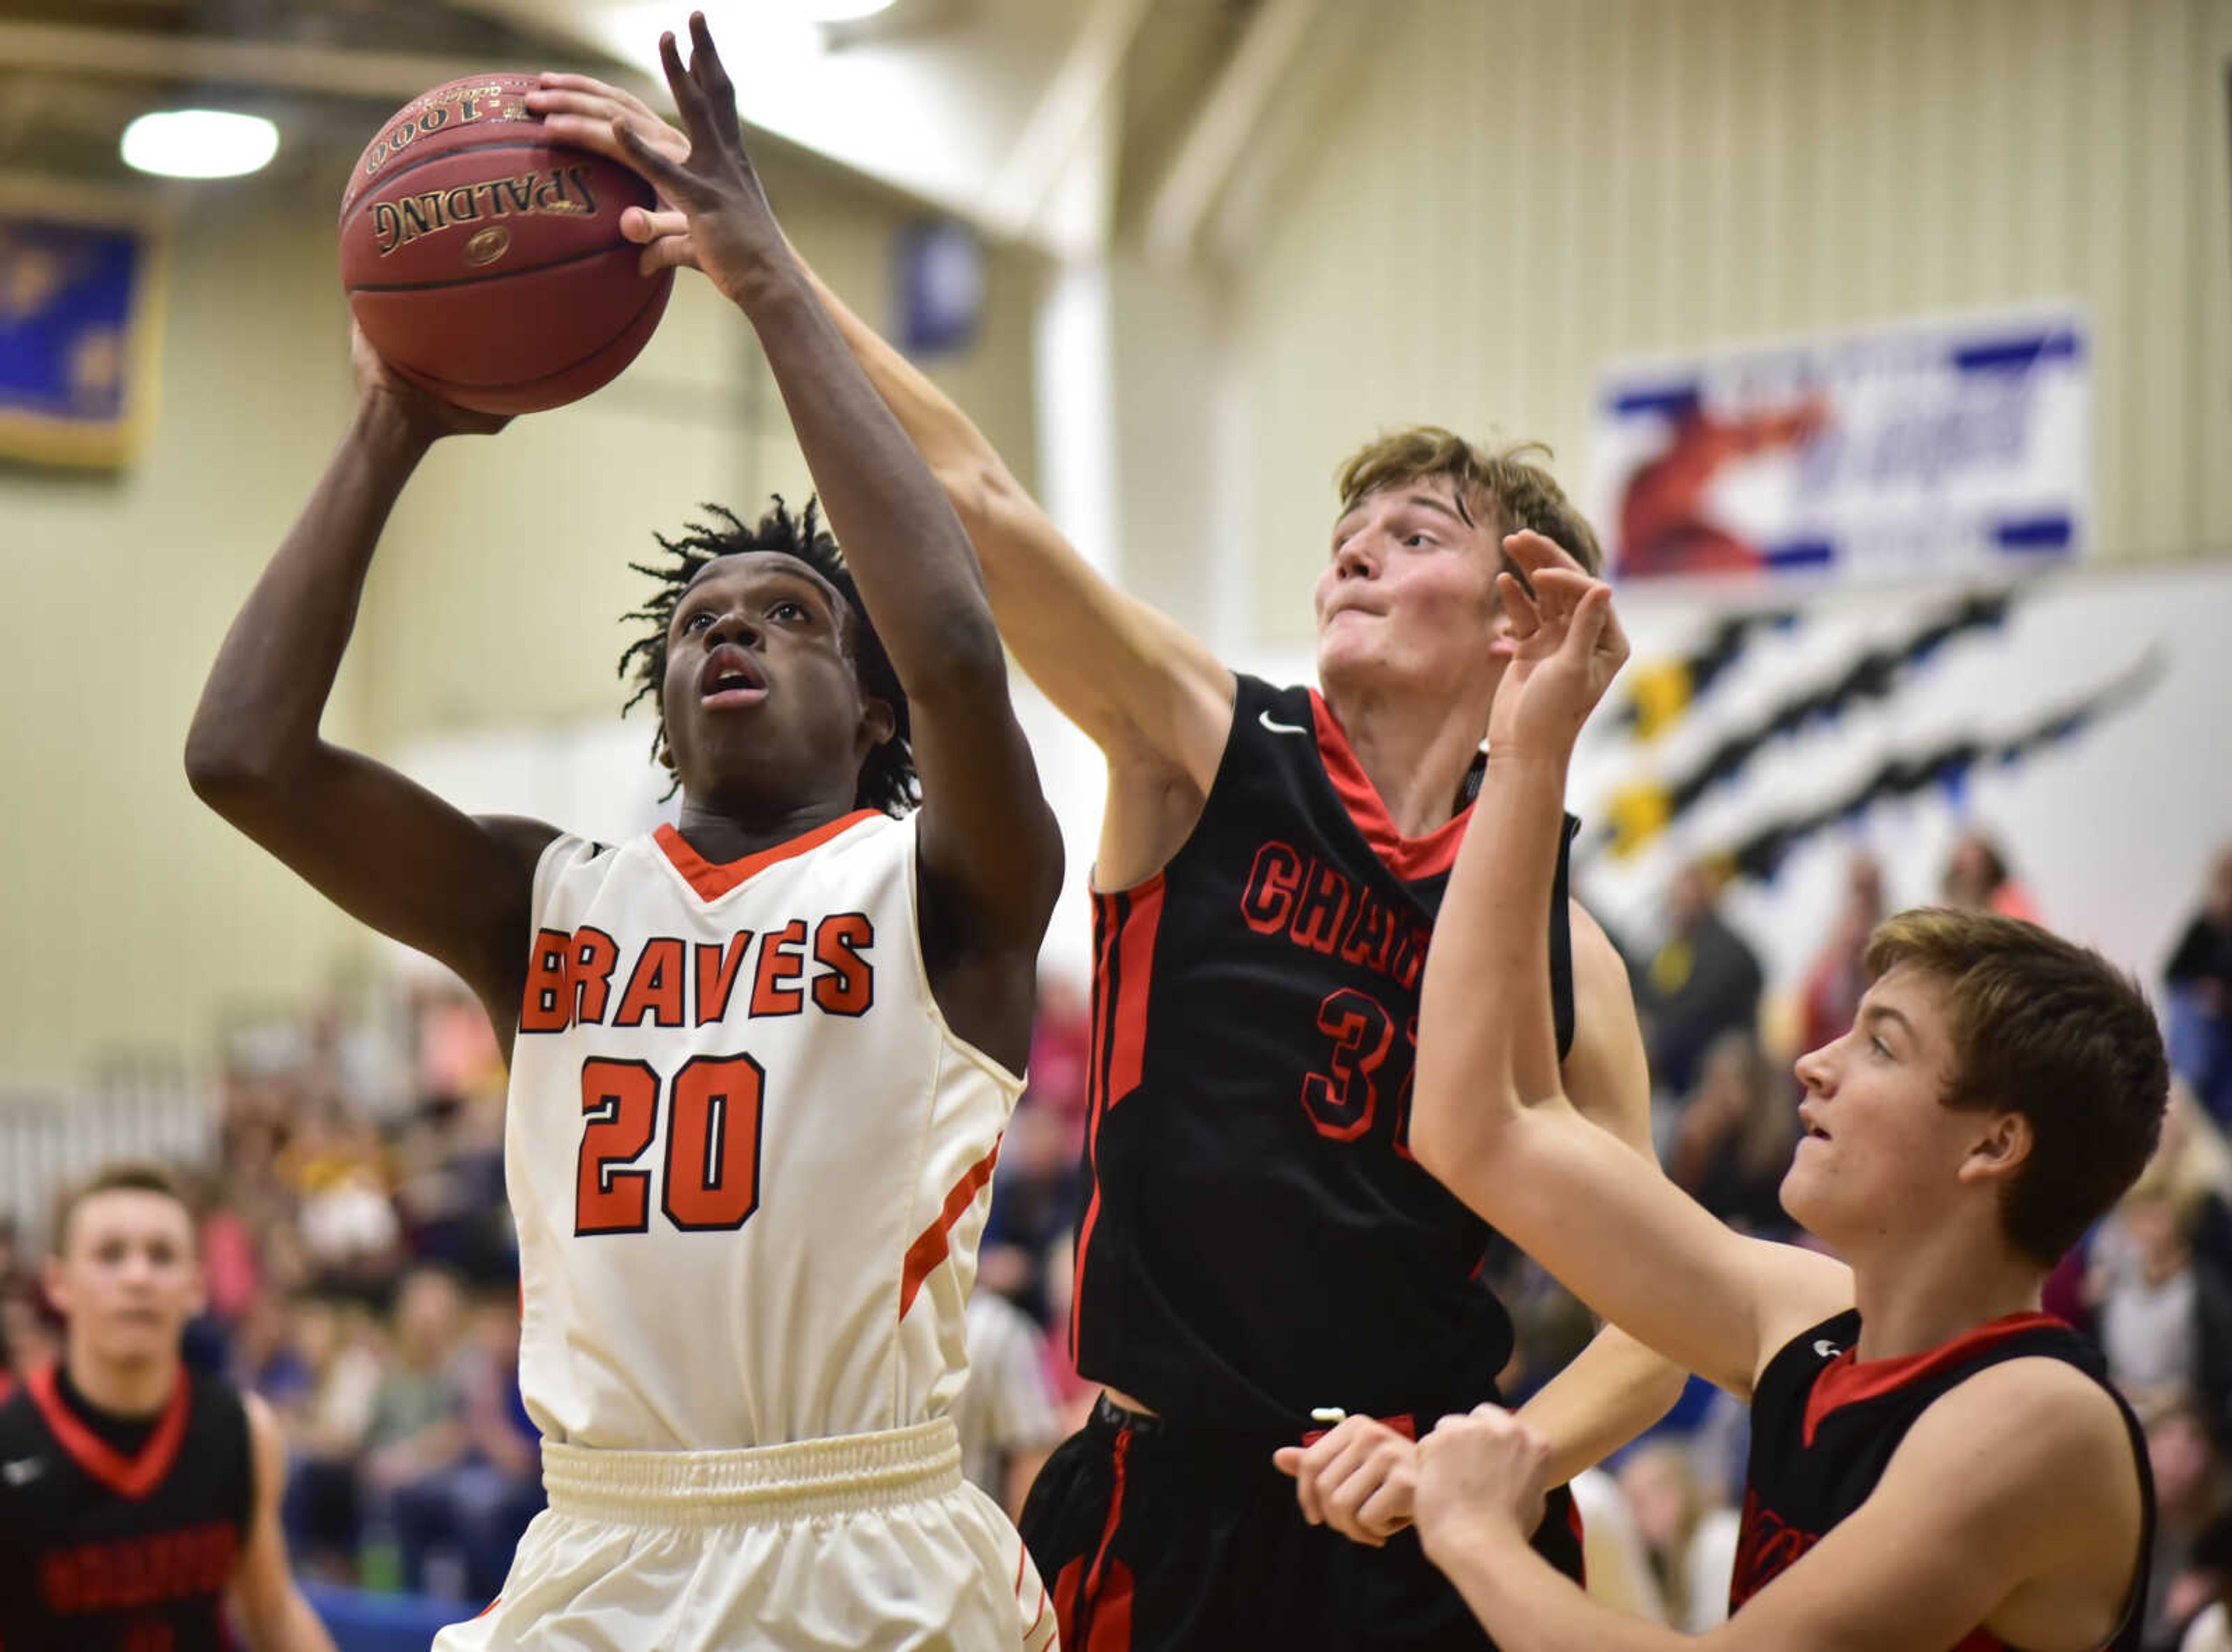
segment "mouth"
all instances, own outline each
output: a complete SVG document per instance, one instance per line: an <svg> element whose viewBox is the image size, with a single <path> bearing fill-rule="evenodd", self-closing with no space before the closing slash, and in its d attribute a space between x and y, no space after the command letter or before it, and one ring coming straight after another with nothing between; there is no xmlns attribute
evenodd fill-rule
<svg viewBox="0 0 2232 1652"><path fill-rule="evenodd" d="M731 709L754 706L767 697L769 687L762 667L744 649L726 643L710 652L700 675L701 704L709 709Z"/></svg>
<svg viewBox="0 0 2232 1652"><path fill-rule="evenodd" d="M1799 1111L1800 1120L1803 1128L1802 1140L1826 1142L1831 1139L1829 1134L1816 1124L1806 1107L1801 1107Z"/></svg>

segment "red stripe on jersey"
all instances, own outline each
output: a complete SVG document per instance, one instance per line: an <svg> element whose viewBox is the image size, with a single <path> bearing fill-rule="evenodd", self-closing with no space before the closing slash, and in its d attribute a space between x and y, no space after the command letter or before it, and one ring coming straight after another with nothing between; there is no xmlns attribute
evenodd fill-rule
<svg viewBox="0 0 2232 1652"><path fill-rule="evenodd" d="M26 1387L51 1433L81 1469L123 1498L143 1500L159 1487L173 1467L181 1448L191 1403L191 1383L183 1370L178 1375L171 1397L148 1440L133 1457L127 1458L94 1435L68 1408L61 1397L54 1366L44 1366L27 1378Z"/></svg>
<svg viewBox="0 0 2232 1652"><path fill-rule="evenodd" d="M1820 1422L1835 1409L1894 1391L1903 1385L1972 1357L2015 1337L2047 1328L2068 1329L2066 1323L2054 1316L2027 1312L1998 1318L1940 1345L1908 1356L1858 1363L1854 1350L1845 1350L1820 1371L1808 1395L1803 1433L1803 1444L1812 1448Z"/></svg>
<svg viewBox="0 0 2232 1652"><path fill-rule="evenodd" d="M874 817L877 811L860 808L783 842L728 863L710 863L699 855L672 825L660 825L652 835L672 865L703 901L718 900L766 867L814 849L861 821Z"/></svg>
<svg viewBox="0 0 2232 1652"><path fill-rule="evenodd" d="M1128 1426L1119 1432L1113 1450L1113 1485L1100 1542L1088 1567L1081 1555L1064 1565L1054 1590L1060 1642L1075 1652L1131 1652L1132 1578L1129 1567L1111 1557L1110 1550L1120 1522L1126 1487L1126 1460L1132 1433Z"/></svg>
<svg viewBox="0 0 2232 1652"><path fill-rule="evenodd" d="M951 1231L973 1203L978 1192L990 1181L996 1168L1000 1144L996 1139L991 1150L965 1172L947 1195L938 1217L912 1242L905 1254L899 1311L902 1318L907 1313L924 1279L945 1259L949 1250Z"/></svg>
<svg viewBox="0 0 2232 1652"><path fill-rule="evenodd" d="M1326 772L1356 826L1377 856L1399 878L1411 883L1450 871L1472 810L1470 805L1430 834L1416 839L1405 838L1393 822L1378 791L1358 761L1341 727L1317 690L1311 690L1310 697L1318 747Z"/></svg>
<svg viewBox="0 0 2232 1652"><path fill-rule="evenodd" d="M1113 967L1121 932L1121 896L1093 891L1094 952L1091 981L1091 1038L1087 1071L1087 1171L1090 1184L1087 1206L1080 1222L1074 1258L1068 1351L1073 1367L1079 1357L1080 1305L1084 1299L1084 1273L1100 1205L1096 1135L1108 1098L1109 1032Z"/></svg>
<svg viewBox="0 0 2232 1652"><path fill-rule="evenodd" d="M1130 891L1116 946L1117 967L1114 975L1106 1105L1112 1108L1139 1087L1142 1075L1153 957L1165 885L1161 873Z"/></svg>

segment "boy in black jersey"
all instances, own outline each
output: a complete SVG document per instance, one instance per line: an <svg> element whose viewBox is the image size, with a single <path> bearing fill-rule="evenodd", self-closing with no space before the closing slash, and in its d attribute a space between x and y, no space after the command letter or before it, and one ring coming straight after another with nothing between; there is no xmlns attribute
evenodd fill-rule
<svg viewBox="0 0 2232 1652"><path fill-rule="evenodd" d="M176 1181L159 1167L118 1163L98 1172L62 1204L44 1285L67 1324L62 1361L35 1373L0 1408L0 1648L9 1652L211 1652L233 1645L224 1627L228 1602L255 1652L332 1652L333 1643L292 1582L278 1516L286 1464L278 1425L261 1400L184 1367L179 1337L203 1298L193 1218Z"/></svg>
<svg viewBox="0 0 2232 1652"><path fill-rule="evenodd" d="M1459 858L1426 974L1412 1143L1463 1197L1604 1315L1754 1406L1749 1480L1729 1623L1701 1638L1716 1647L1817 1652L2081 1652L2138 1646L2153 1507L2140 1428L2074 1333L2039 1312L2041 1284L2058 1259L2134 1180L2155 1146L2168 1088L2163 1040L2139 990L2096 955L2015 919L1937 910L1908 911L1878 928L1866 956L1872 981L1852 1033L1798 1061L1806 1133L1781 1190L1788 1212L1846 1260L1740 1237L1581 1124L1561 1093L1539 966L1543 904L1557 860L1562 789L1573 737L1626 653L1606 591L1522 534L1507 544L1534 580L1535 600L1504 578L1520 642L1495 703L1480 823ZM1507 1652L1649 1652L1688 1638L1603 1610L1529 1553L1522 1537L1540 1505L1544 1445L1526 1425L1485 1406L1440 1423L1419 1446L1417 1521L1425 1546Z"/></svg>

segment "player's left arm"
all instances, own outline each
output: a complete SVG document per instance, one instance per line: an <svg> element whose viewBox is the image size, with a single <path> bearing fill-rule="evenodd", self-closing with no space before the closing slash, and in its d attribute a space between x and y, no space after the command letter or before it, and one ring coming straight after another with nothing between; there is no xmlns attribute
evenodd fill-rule
<svg viewBox="0 0 2232 1652"><path fill-rule="evenodd" d="M1539 1513L1547 1448L1538 1435L1490 1407L1441 1425L1419 1448L1418 1527L1428 1554L1454 1583L1496 1642L1508 1652L1657 1652L1692 1646L1720 1652L1894 1652L1954 1645L1982 1625L2003 1642L2047 1652L2076 1652L2105 1643L2120 1619L2139 1565L2142 1505L2134 1454L2125 1422L2106 1394L2073 1368L2051 1360L2018 1360L1977 1375L1932 1405L1906 1435L1869 1499L1720 1626L1698 1637L1622 1616L1597 1603L1530 1550L1524 1534Z"/></svg>
<svg viewBox="0 0 2232 1652"><path fill-rule="evenodd" d="M687 217L698 266L746 314L758 334L833 528L910 702L913 748L925 799L919 824L925 940L941 1004L959 1034L1019 1070L1028 1052L1033 974L1039 944L1061 885L1062 843L1009 693L1006 662L976 558L951 502L857 361L782 234L743 145L731 85L700 13L691 18L691 58L685 70L671 36L662 38L662 61L691 142L686 159L656 151L623 121L613 126L628 162Z"/></svg>
<svg viewBox="0 0 2232 1652"><path fill-rule="evenodd" d="M261 1396L243 1394L250 1431L253 1498L248 1536L228 1590L230 1603L254 1652L334 1652L334 1643L296 1586L289 1564L281 1513L287 1470L284 1437L276 1419Z"/></svg>
<svg viewBox="0 0 2232 1652"><path fill-rule="evenodd" d="M1565 1092L1580 1116L1599 1126L1655 1167L1647 1061L1625 962L1600 926L1578 902L1572 902L1569 919L1574 1009L1574 1038L1560 1067ZM1578 1356L1531 1397L1518 1415L1550 1440L1552 1485L1561 1485L1662 1420L1681 1394L1687 1376L1679 1367L1615 1325L1606 1325Z"/></svg>

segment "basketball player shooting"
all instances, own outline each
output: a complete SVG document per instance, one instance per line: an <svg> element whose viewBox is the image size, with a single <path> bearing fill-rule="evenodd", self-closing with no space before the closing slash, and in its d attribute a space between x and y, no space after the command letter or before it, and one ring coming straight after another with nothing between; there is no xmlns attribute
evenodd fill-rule
<svg viewBox="0 0 2232 1652"><path fill-rule="evenodd" d="M2138 1647L2152 1520L2144 1440L2086 1344L2038 1309L2045 1274L2138 1175L2157 1142L2168 1072L2156 1020L2136 987L2094 954L2018 921L1936 909L1902 913L1876 930L1866 958L1873 979L1851 1033L1797 1062L1805 1134L1781 1189L1784 1208L1840 1258L1739 1236L1583 1124L1561 1092L1538 959L1572 743L1626 653L1606 588L1567 567L1552 547L1522 534L1506 542L1534 593L1502 576L1518 643L1495 703L1480 819L1460 853L1426 968L1413 1141L1421 1159L1597 1311L1753 1406L1748 1482L1729 1622L1697 1639L1716 1648L1819 1652L2078 1652ZM1485 1406L1440 1423L1420 1445L1416 1518L1426 1549L1509 1652L1651 1652L1689 1637L1606 1610L1534 1557L1523 1539L1541 1504L1546 1447L1528 1426Z"/></svg>
<svg viewBox="0 0 2232 1652"><path fill-rule="evenodd" d="M9 1652L218 1652L235 1644L226 1628L227 1606L253 1652L333 1652L333 1642L297 1589L289 1566L280 1513L287 1469L280 1425L262 1400L184 1366L180 1337L204 1300L196 1221L176 1178L158 1166L118 1163L98 1170L60 1201L43 1286L66 1322L63 1357L0 1403L0 1645Z"/></svg>
<svg viewBox="0 0 2232 1652"><path fill-rule="evenodd" d="M1491 1396L1514 1344L1510 1318L1478 1276L1489 1232L1410 1156L1409 1086L1421 958L1457 844L1502 651L1494 592L1502 532L1534 525L1593 560L1594 536L1541 466L1425 428L1383 437L1350 463L1315 594L1322 694L1236 674L1177 624L1119 590L1078 555L962 411L823 288L821 295L868 376L931 464L979 550L1000 627L1034 682L1102 749L1110 780L1095 869L1094 1030L1086 1207L1078 1232L1071 1356L1105 1391L1093 1418L1041 1471L1022 1519L1035 1558L1054 1590L1065 1643L1098 1649L1480 1649L1485 1638L1408 1529L1414 1431ZM1649 1170L1648 1085L1624 968L1600 929L1560 897L1554 936L1537 935L1534 966L1560 1001L1568 1084L1606 1139ZM1658 1419L1676 1396L1680 1375L1616 1331L1605 1332L1528 1403L1567 1476ZM526 100L557 138L605 152L688 156L693 144L630 95L581 75L549 75ZM700 259L678 203L622 217L652 270ZM1542 1545L1577 1573L1579 1537L1562 1502L1541 1525ZM1351 1414L1327 1434L1313 1416L1323 1408Z"/></svg>
<svg viewBox="0 0 2232 1652"><path fill-rule="evenodd" d="M657 748L683 793L678 826L609 846L516 817L470 817L317 731L382 521L431 441L498 424L412 390L360 346L357 416L307 510L266 571L224 645L189 737L195 787L228 818L362 921L448 963L480 994L511 1060L505 1154L522 1269L522 1392L542 1433L548 1507L523 1538L502 1597L482 1617L444 1631L440 1648L1045 1648L1056 1619L1012 1526L963 1478L949 1408L965 1376L964 1312L996 1149L1028 1046L1037 948L1061 879L1061 842L1008 696L1003 657L969 542L928 470L853 362L787 249L741 142L730 84L700 18L686 71L669 36L661 57L691 139L687 161L632 156L685 217L698 264L753 322L845 552L780 507L750 531L730 518L678 541L624 663L659 714Z"/></svg>

